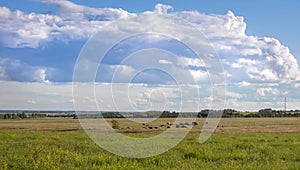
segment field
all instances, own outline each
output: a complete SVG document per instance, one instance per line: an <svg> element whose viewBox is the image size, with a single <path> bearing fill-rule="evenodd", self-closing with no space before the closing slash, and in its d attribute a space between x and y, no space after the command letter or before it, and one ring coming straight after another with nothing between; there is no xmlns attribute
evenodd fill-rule
<svg viewBox="0 0 300 170"><path fill-rule="evenodd" d="M216 131L208 141L203 144L198 144L199 132L205 119L197 119L198 123L181 143L163 154L154 157L139 159L125 158L114 155L102 149L94 143L84 132L76 119L61 118L57 119L34 119L12 120L0 120L0 169L299 169L300 165L300 119L294 118L260 118L256 119L236 118L222 119ZM124 119L111 119L107 121L117 123L119 131L138 137L146 137L160 132L165 127L160 127L155 130L146 129L140 124L129 122ZM152 126L157 126L173 120L169 119L159 119L156 122L148 123Z"/></svg>

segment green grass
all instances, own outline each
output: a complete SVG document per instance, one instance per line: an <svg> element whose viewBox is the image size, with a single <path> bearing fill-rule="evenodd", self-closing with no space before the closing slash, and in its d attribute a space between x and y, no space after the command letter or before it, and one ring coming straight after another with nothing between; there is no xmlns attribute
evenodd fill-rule
<svg viewBox="0 0 300 170"><path fill-rule="evenodd" d="M0 130L0 169L299 169L300 165L300 134L296 133L286 134L277 133L267 134L262 133L256 134L214 134L204 145L197 142L199 135L195 133L187 136L179 145L163 154L154 157L139 159L119 157L104 150L99 147L88 138L84 132L80 131L43 131L21 130ZM129 134L139 137L145 137L153 134Z"/></svg>

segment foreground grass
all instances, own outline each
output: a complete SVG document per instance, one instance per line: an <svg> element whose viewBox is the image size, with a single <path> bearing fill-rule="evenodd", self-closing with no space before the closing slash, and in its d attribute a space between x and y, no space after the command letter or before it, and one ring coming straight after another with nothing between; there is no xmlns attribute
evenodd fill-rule
<svg viewBox="0 0 300 170"><path fill-rule="evenodd" d="M114 155L102 149L95 144L82 131L41 131L19 130L0 130L0 169L298 169L300 166L300 134L282 134L278 133L268 134L214 134L205 144L198 144L198 134L189 134L179 145L163 154L155 157L141 159L125 158ZM140 137L144 137L148 134L130 134Z"/></svg>

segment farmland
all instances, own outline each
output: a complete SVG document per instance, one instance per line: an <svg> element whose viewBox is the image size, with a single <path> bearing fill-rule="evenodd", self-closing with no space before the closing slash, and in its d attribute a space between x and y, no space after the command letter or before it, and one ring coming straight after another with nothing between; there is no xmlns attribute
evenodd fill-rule
<svg viewBox="0 0 300 170"><path fill-rule="evenodd" d="M0 120L0 169L124 169L225 169L296 169L300 167L300 120L296 118L234 118L222 119L219 125L215 132L209 140L203 144L198 144L199 133L203 124L206 119L197 119L198 125L193 127L191 131L180 144L161 155L148 158L139 159L119 157L104 150L98 146L84 133L77 119L63 118L48 118L44 119L2 120ZM162 128L155 130L144 129L141 124L130 122L125 119L108 119L109 122L114 122L118 124L118 131L137 137L146 137L157 134L164 129ZM155 126L172 121L172 119L162 119L162 118L148 124ZM127 127L131 127L129 131Z"/></svg>

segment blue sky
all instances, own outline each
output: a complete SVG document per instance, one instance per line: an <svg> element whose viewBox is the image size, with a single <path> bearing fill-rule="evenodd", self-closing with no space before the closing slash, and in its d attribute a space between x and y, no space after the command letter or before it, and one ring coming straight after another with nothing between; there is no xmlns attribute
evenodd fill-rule
<svg viewBox="0 0 300 170"><path fill-rule="evenodd" d="M74 100L80 100L79 105L87 106L86 102L92 102L98 99L103 110L113 110L117 108L111 98L112 94L106 94L108 83L110 83L114 72L118 72L120 79L135 73L141 62L157 62L157 64L184 63L200 87L198 89L201 93L201 108L210 107L211 97L209 92L209 77L203 63L176 42L162 37L157 41L146 41L147 37L138 38L130 40L126 43L120 44L108 54L98 70L96 81L100 82L98 92L101 97L93 100L93 96L86 96L81 99L74 99L72 95L72 85L73 71L80 53L88 39L107 24L123 19L139 24L149 20L156 24L160 18L155 18L157 13L174 17L179 17L192 24L203 33L216 50L225 73L227 92L225 106L242 110L254 110L267 107L282 109L283 97L288 96L288 108L293 109L298 108L300 80L299 70L300 50L298 46L300 40L299 27L300 29L299 10L300 2L296 0L284 1L275 0L257 1L236 1L232 0L224 1L217 0L209 1L133 1L86 1L82 0L68 1L46 0L42 1L34 0L21 1L13 0L1 0L0 5L0 17L1 21L0 36L0 109L74 109ZM166 86L173 78L164 73L151 70L138 75L133 83L137 84L138 89L133 90L141 94L132 94L137 100L132 102L135 108L143 109L152 98L151 109L161 109L160 103L164 100L171 111L178 109L172 105L177 104L179 98L173 97L178 93L173 86L168 88ZM160 48L171 52L178 57L176 61L166 54L164 58L144 57L143 61L133 60L129 63L122 63L122 55L148 48ZM138 83L152 84L151 90L144 85ZM186 94L190 99L197 98L191 94ZM177 73L185 75L185 68ZM125 111L129 109L124 106L118 106ZM183 31L178 35L190 34ZM96 109L92 105L91 107L83 109ZM129 26L118 23L125 28ZM88 88L84 84L81 89ZM116 35L112 31L110 35Z"/></svg>

